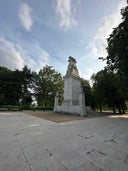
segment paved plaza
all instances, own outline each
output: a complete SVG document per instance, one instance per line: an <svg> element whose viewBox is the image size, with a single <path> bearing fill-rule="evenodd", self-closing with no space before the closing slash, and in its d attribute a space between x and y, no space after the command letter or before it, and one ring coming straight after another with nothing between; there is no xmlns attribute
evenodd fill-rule
<svg viewBox="0 0 128 171"><path fill-rule="evenodd" d="M57 123L53 122L26 114L21 112L1 112L0 115L0 171L128 171L128 116L124 115L120 116L110 116L93 118L81 120L73 121L62 123Z"/></svg>

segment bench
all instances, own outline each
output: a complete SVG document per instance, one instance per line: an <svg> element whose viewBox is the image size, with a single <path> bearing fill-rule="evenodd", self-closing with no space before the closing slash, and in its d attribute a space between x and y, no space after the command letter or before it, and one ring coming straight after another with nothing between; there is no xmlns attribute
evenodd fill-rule
<svg viewBox="0 0 128 171"><path fill-rule="evenodd" d="M8 108L0 108L0 111L8 111Z"/></svg>

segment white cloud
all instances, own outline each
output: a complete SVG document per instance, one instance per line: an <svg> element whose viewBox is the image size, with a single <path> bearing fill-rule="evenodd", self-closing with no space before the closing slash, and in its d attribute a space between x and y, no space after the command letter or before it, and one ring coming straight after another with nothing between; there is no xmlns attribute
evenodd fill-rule
<svg viewBox="0 0 128 171"><path fill-rule="evenodd" d="M80 71L79 72L80 77L90 81L90 79L92 75L94 72L94 70L90 68L86 68L88 69L83 69Z"/></svg>
<svg viewBox="0 0 128 171"><path fill-rule="evenodd" d="M120 22L122 21L120 11L122 8L126 6L126 2L123 0L117 7L114 12L110 15L108 16L104 16L102 20L103 21L101 26L99 27L95 36L93 40L88 46L86 49L86 57L85 54L82 58L83 60L81 64L81 74L84 78L89 80L92 74L97 72L102 69L106 66L106 61L101 61L97 59L100 57L107 57L107 53L106 49L107 45L107 39L112 32L113 30L113 28L117 27ZM87 64L86 65L86 68L84 68L83 63Z"/></svg>
<svg viewBox="0 0 128 171"><path fill-rule="evenodd" d="M56 6L57 4L56 11L56 12L60 18L60 26L66 29L67 29L74 25L77 25L77 23L73 16L72 11L71 0L56 0Z"/></svg>
<svg viewBox="0 0 128 171"><path fill-rule="evenodd" d="M49 53L42 48L37 44L35 47L36 54L38 55L38 60L37 58L38 65L36 71L37 71L43 67L43 66L48 65L50 57Z"/></svg>
<svg viewBox="0 0 128 171"><path fill-rule="evenodd" d="M11 41L9 41L2 37L0 37L0 65L14 70L15 68L17 69L21 69L26 65L30 68L35 71L39 71L41 68L47 64L48 64L50 56L45 50L38 45L35 45L33 49L33 47L29 47L29 52L27 48L25 49L22 48L20 44L17 44ZM37 59L34 59L28 54L32 54Z"/></svg>
<svg viewBox="0 0 128 171"><path fill-rule="evenodd" d="M24 53L22 49L22 51L24 54L23 53L23 58L25 65L26 65L34 71L38 71L37 72L44 67L44 66L49 64L49 61L50 57L49 53L42 48L40 46L38 43L35 43L34 49L33 46L29 49L29 52L26 50ZM33 56L33 58L28 55L29 54Z"/></svg>
<svg viewBox="0 0 128 171"><path fill-rule="evenodd" d="M122 8L126 6L126 1L122 1L117 7L115 11L110 15L103 18L103 22L101 26L100 26L94 39L89 46L89 49L91 46L91 51L93 52L94 56L98 58L99 57L101 56L106 57L107 55L106 49L107 45L107 39L112 32L113 30L113 28L117 27L120 22L122 21L120 11Z"/></svg>
<svg viewBox="0 0 128 171"><path fill-rule="evenodd" d="M33 23L32 16L31 17L32 10L28 4L27 3L23 3L20 7L19 13L19 17L22 25L26 30L26 31L30 31L31 28Z"/></svg>
<svg viewBox="0 0 128 171"><path fill-rule="evenodd" d="M13 43L10 42L1 37L0 38L0 62L1 66L5 66L11 69L17 68L20 69L24 66L24 61L22 57L21 56L21 55L20 51L16 50L16 49Z"/></svg>

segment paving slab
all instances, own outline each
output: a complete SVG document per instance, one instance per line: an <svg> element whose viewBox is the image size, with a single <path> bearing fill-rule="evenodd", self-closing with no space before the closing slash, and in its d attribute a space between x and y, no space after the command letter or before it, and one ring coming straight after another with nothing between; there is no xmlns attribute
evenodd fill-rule
<svg viewBox="0 0 128 171"><path fill-rule="evenodd" d="M119 115L87 119L68 122L62 123L57 123L53 122L43 119L28 115L22 112L0 112L0 171L56 171L123 171L128 171L128 115Z"/></svg>

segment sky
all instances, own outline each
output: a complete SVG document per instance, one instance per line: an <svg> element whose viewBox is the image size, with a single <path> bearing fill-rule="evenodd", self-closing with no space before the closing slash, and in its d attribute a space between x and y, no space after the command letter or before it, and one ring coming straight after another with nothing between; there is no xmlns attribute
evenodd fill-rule
<svg viewBox="0 0 128 171"><path fill-rule="evenodd" d="M107 43L107 39L112 32L113 28L117 27L120 22L122 21L120 11L122 8L126 6L126 0L0 0L0 65L11 69L12 70L18 69L21 70L26 64L33 71L37 72L41 69L46 65L53 66L54 69L59 72L64 76L65 75L68 63L68 57L71 56L76 59L80 77L89 80L92 74L97 72L104 68L106 64L102 61L97 58L102 57L106 57L107 55L106 49Z"/></svg>

